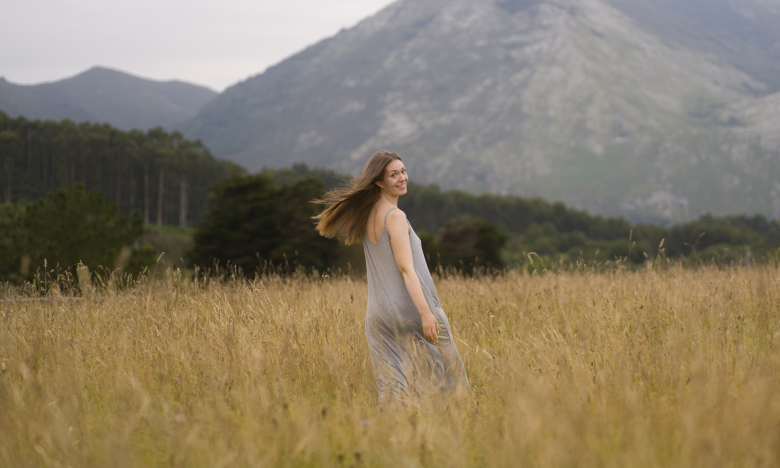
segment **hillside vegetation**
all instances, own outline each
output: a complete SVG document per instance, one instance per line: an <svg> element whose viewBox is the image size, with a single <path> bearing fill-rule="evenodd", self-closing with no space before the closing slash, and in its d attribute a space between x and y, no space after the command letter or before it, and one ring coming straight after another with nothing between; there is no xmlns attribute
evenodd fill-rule
<svg viewBox="0 0 780 468"><path fill-rule="evenodd" d="M76 76L55 82L36 85L14 85L0 77L0 110L13 117L21 116L29 119L87 121L105 123L124 130L139 129L144 130L160 126L169 131L179 129L207 103L216 97L217 93L207 88L177 81L162 82L145 79L107 68L95 67Z"/></svg>
<svg viewBox="0 0 780 468"><path fill-rule="evenodd" d="M169 133L158 127L147 131L133 130L126 132L106 124L76 123L67 119L59 122L52 121L28 120L22 117L11 118L0 110L0 166L3 170L0 179L0 200L6 203L27 203L44 197L48 192L82 183L86 191L100 190L110 199L116 200L119 210L128 215L137 209L141 212L145 223L189 225L199 223L207 207L207 187L233 173L243 173L243 168L228 161L216 159L200 142L185 139L180 132Z"/></svg>
<svg viewBox="0 0 780 468"><path fill-rule="evenodd" d="M721 263L763 261L780 257L780 220L771 220L759 214L718 217L707 214L686 223L665 226L653 224L632 223L621 217L606 217L571 208L562 203L511 195L475 194L457 190L444 191L434 185L424 186L410 182L408 194L399 199L399 205L423 241L430 267L435 270L439 264L461 267L460 260L474 263L474 257L454 259L440 241L455 233L447 231L464 216L477 217L498 228L500 233L508 236L506 244L493 237L491 243L502 249L502 262L492 262L494 267L531 265L552 267L563 264L567 267L579 263L624 261L642 264L659 256L674 259L687 258L694 266L703 261ZM318 178L327 190L346 182L350 178L330 170L315 169L299 164L288 168L266 169L262 172L283 186L307 178ZM543 263L533 263L529 257L533 252ZM468 243L464 237L462 246Z"/></svg>
<svg viewBox="0 0 780 468"><path fill-rule="evenodd" d="M780 381L780 277L776 266L748 268L655 269L638 272L510 274L492 277L436 276L436 284L474 393L431 399L406 407L379 407L364 331L367 284L358 278L266 275L252 280L185 280L173 274L160 281L145 280L122 287L85 287L85 295L73 298L67 288L40 296L34 291L4 287L0 295L0 463L4 466L132 467L137 466L276 466L280 467L349 466L548 467L594 466L671 467L708 466L766 467L780 464L780 408L776 394Z"/></svg>
<svg viewBox="0 0 780 468"><path fill-rule="evenodd" d="M45 283L61 276L75 277L83 267L103 273L104 277L117 268L125 273L136 274L155 263L158 254L152 247L136 242L144 230L143 220L138 210L128 217L121 213L115 201L107 203L101 191L85 192L83 185L77 184L70 190L60 189L33 203L15 207L9 204L0 204L0 283L8 281L19 284L31 281L41 281Z"/></svg>
<svg viewBox="0 0 780 468"><path fill-rule="evenodd" d="M186 126L184 135L201 139L217 154L238 161L250 170L302 162L354 175L373 152L384 147L404 155L416 180L448 189L538 196L592 212L647 222L680 222L696 218L706 212L721 215L757 212L769 217L780 217L780 157L777 71L780 67L777 0L741 2L726 1L566 0L400 0L354 27L309 48L254 77L227 89Z"/></svg>
<svg viewBox="0 0 780 468"><path fill-rule="evenodd" d="M143 223L142 211L128 209L122 197L128 189L120 178L117 199L92 189L86 198L83 184L77 183L72 191L52 191L41 201L0 205L0 251L7 251L0 262L0 280L17 281L48 275L43 269L47 263L59 272L74 268L81 260L93 270L108 272L128 262L121 258L125 248L141 248L144 260L130 262L133 273L162 253L162 264L185 268L211 269L216 265L238 267L247 278L269 267L284 269L288 274L302 266L307 271L365 271L362 245L346 246L318 235L312 218L319 209L309 202L350 179L331 170L311 169L301 164L281 169L266 169L253 176L242 176L239 167L223 166L206 155L198 164L232 169L233 177L219 179L198 197L197 222L182 228L182 205L169 204L171 215L163 216L161 226ZM484 268L571 269L597 265L602 269L614 269L624 265L637 267L650 261L683 259L690 267L712 262L718 265L764 263L780 259L780 220L769 220L761 215L720 217L706 215L684 224L668 226L630 223L622 218L606 218L541 199L440 190L437 186L409 185L409 193L398 201L420 238L431 270L453 267L468 274ZM191 169L193 162L186 159L168 160L163 180ZM131 236L118 240L124 223L122 213L130 214L134 224ZM88 207L65 209L53 202L71 197L76 204L92 199ZM177 142L176 136L152 132L148 135L166 136L163 145ZM98 205L106 214L86 213ZM99 174L88 173L85 180L99 180ZM180 150L190 143L178 142ZM216 170L208 177L217 178Z"/></svg>

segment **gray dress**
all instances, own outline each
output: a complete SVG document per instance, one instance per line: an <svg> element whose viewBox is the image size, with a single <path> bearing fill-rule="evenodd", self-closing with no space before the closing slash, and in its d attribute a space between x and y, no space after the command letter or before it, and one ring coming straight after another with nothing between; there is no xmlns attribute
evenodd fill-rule
<svg viewBox="0 0 780 468"><path fill-rule="evenodd" d="M375 245L364 236L364 250L367 264L368 298L365 329L378 389L380 403L404 400L410 397L416 400L423 394L453 390L458 386L469 387L463 364L452 336L448 320L442 308L424 257L420 240L409 224L409 231L414 269L418 276L426 301L439 324L438 345L432 343L424 337L419 313L411 298L395 261L386 224L387 216L394 208L385 213L383 232Z"/></svg>

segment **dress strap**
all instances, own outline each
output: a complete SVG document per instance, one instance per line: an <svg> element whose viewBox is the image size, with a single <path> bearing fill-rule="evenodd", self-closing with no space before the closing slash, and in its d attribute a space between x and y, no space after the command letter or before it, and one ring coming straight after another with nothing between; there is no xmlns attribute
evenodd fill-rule
<svg viewBox="0 0 780 468"><path fill-rule="evenodd" d="M384 219L384 223L383 226L386 227L386 221L389 214L392 210L397 209L397 207L394 207L390 209L386 212Z"/></svg>

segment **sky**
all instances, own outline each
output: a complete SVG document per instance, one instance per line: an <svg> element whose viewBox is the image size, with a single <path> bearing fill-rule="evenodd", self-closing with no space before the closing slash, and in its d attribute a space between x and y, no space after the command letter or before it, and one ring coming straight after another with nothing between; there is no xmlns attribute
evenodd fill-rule
<svg viewBox="0 0 780 468"><path fill-rule="evenodd" d="M28 84L55 81L78 74L94 66L102 66L157 80L175 79L205 86L220 92L229 86L259 73L302 49L355 24L390 4L391 0L75 0L8 0L3 2L0 18L0 76L13 83Z"/></svg>

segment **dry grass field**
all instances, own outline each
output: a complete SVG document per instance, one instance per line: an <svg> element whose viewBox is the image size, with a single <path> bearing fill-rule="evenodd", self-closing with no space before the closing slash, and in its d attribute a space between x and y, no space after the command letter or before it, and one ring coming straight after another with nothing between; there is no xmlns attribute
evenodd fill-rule
<svg viewBox="0 0 780 468"><path fill-rule="evenodd" d="M104 286L76 301L50 292L47 300L15 300L24 291L5 286L0 308L0 465L5 467L246 466L494 467L517 466L542 467L767 467L780 465L780 271L776 266L647 269L642 271L510 273L493 277L439 276L436 282L474 390L474 396L430 401L402 408L379 407L364 332L366 281L360 278L268 275L254 280L184 280L174 274L121 287Z"/></svg>

